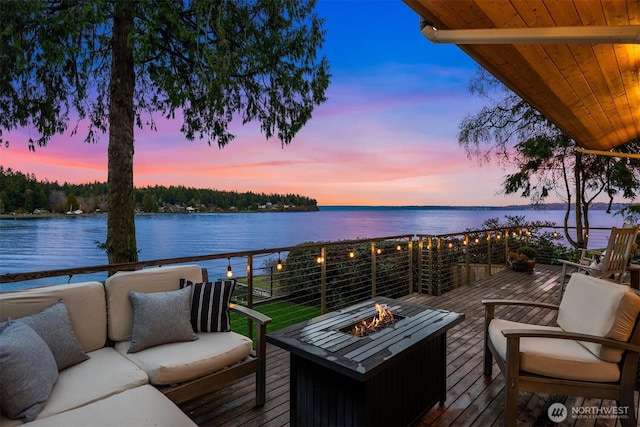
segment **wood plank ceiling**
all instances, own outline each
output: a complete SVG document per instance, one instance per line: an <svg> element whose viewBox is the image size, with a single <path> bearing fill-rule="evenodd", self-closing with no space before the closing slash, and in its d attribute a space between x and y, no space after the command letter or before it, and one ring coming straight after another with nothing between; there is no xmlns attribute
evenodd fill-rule
<svg viewBox="0 0 640 427"><path fill-rule="evenodd" d="M561 44L458 44L460 48L563 130L585 149L607 150L640 137L640 44L583 43ZM590 26L640 26L640 0L403 0L429 24L440 30Z"/></svg>

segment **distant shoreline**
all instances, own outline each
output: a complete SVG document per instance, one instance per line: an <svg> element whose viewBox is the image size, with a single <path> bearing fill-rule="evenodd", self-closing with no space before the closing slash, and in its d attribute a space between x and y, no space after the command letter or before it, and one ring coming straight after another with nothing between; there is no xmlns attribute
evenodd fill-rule
<svg viewBox="0 0 640 427"><path fill-rule="evenodd" d="M456 210L515 211L552 211L565 210L567 207L559 203L536 205L481 206L465 206L431 205L419 206L415 205L401 206L381 206L359 205L335 205L317 206L317 210L270 210L248 211L233 211L229 210L210 212L159 212L155 213L141 212L135 214L140 216L149 215L166 215L173 214L190 215L219 213L223 214L230 213L255 214L274 212L279 213L311 212L324 211L343 211L352 210L357 211L372 210L376 211L387 210ZM73 214L49 213L27 214L0 214L0 220L21 219L56 218L66 217L70 218L77 217L100 216L106 216L107 212L89 212L91 213ZM606 210L608 204L602 203L597 203L590 207L590 210L597 211ZM617 203L612 205L612 211L615 212L632 204L626 204Z"/></svg>
<svg viewBox="0 0 640 427"><path fill-rule="evenodd" d="M533 204L521 205L493 206L472 205L466 206L438 205L422 205L393 206L387 205L373 206L351 205L318 205L319 210L524 210L536 211L553 210L565 210L567 205L559 203L548 203L550 204L532 205ZM606 203L595 203L590 206L590 210L606 210L608 206ZM631 205L626 203L615 203L611 207L612 211L616 211Z"/></svg>

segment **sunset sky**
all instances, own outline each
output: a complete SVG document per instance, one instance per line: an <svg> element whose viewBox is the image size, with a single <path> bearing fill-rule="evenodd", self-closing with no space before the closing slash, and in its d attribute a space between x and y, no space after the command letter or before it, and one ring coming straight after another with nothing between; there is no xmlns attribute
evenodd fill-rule
<svg viewBox="0 0 640 427"><path fill-rule="evenodd" d="M313 118L288 146L282 147L278 139L266 140L255 123L244 126L235 123L236 139L223 149L208 146L204 141L187 141L180 132L181 120L158 122L158 132L135 129L134 185L177 185L224 190L276 193L295 193L317 199L319 205L491 205L524 204L528 200L496 194L506 172L496 164L480 166L457 145L457 126L465 116L476 112L482 104L468 93L468 82L477 69L477 64L456 47L432 44L420 34L417 15L401 1L342 1L318 0L317 13L326 18L327 35L324 51L329 60L333 77L327 93L328 101L314 111ZM71 125L68 131L34 153L28 151L29 128L8 134L12 145L0 148L0 162L4 167L35 175L40 180L79 183L107 180L107 134L95 145L85 144L82 128L74 138L70 136Z"/></svg>

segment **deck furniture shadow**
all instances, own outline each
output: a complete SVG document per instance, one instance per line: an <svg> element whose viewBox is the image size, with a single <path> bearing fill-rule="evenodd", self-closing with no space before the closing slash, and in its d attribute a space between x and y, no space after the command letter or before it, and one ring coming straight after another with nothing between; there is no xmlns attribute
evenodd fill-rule
<svg viewBox="0 0 640 427"><path fill-rule="evenodd" d="M451 312L402 301L380 297L357 304L339 311L329 313L267 335L267 341L290 352L290 422L292 426L315 425L367 426L382 425L408 425L437 402L444 403L446 396L446 331L464 320L464 314ZM357 337L343 330L376 314L375 303L385 304L400 320L370 335Z"/></svg>

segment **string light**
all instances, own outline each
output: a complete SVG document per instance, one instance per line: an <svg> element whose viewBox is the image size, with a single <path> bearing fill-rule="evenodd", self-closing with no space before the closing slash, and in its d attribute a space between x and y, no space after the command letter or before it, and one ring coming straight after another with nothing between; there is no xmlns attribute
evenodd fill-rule
<svg viewBox="0 0 640 427"><path fill-rule="evenodd" d="M233 275L232 266L231 268L230 262L230 258L228 258L227 276L229 278L231 278Z"/></svg>
<svg viewBox="0 0 640 427"><path fill-rule="evenodd" d="M279 252L276 267L277 270L280 271L283 269L283 263L280 257L280 253Z"/></svg>
<svg viewBox="0 0 640 427"><path fill-rule="evenodd" d="M324 257L321 256L323 255L319 255L316 257L316 261L319 265L320 264L324 263Z"/></svg>
<svg viewBox="0 0 640 427"><path fill-rule="evenodd" d="M402 249L402 247L399 243L396 247L397 252L398 251L401 251Z"/></svg>
<svg viewBox="0 0 640 427"><path fill-rule="evenodd" d="M349 249L348 253L348 257L351 259L354 259L355 257L355 253L353 249Z"/></svg>
<svg viewBox="0 0 640 427"><path fill-rule="evenodd" d="M382 253L382 248L377 248L376 252L378 255Z"/></svg>

